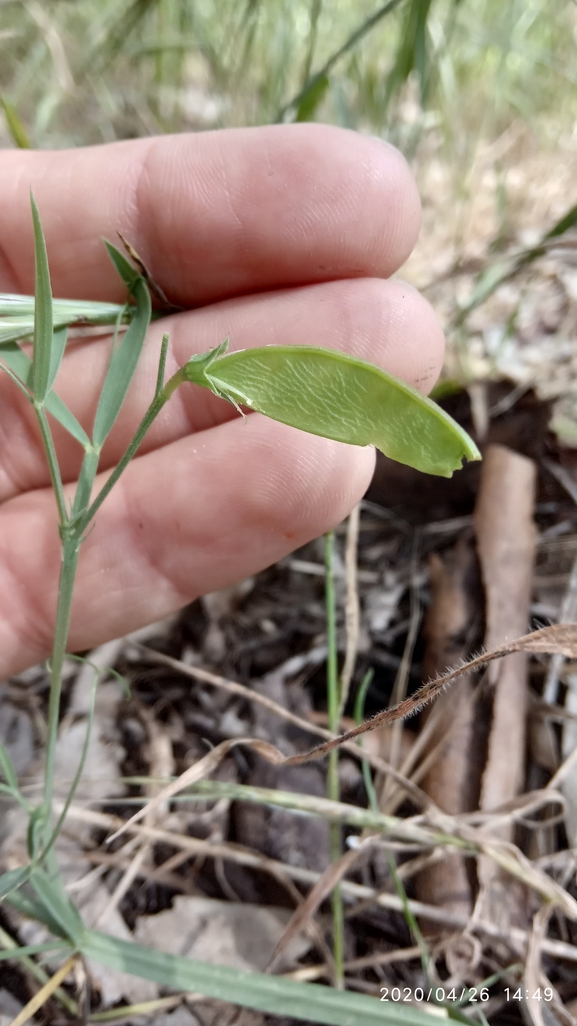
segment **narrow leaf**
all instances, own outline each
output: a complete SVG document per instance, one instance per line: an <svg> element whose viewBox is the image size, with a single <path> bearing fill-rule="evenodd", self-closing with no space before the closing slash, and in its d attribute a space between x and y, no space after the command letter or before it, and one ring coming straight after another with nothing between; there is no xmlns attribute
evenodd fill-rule
<svg viewBox="0 0 577 1026"><path fill-rule="evenodd" d="M54 391L50 391L45 400L45 408L66 430L69 434L73 437L85 448L90 446L90 439L76 418L68 408L63 401Z"/></svg>
<svg viewBox="0 0 577 1026"><path fill-rule="evenodd" d="M44 904L32 895L19 890L11 890L4 898L7 904L14 908L27 918L35 920L45 925L50 932L56 936L62 936L62 931L60 925L55 921Z"/></svg>
<svg viewBox="0 0 577 1026"><path fill-rule="evenodd" d="M207 964L143 947L91 930L86 930L78 946L83 955L109 967L176 989L199 992L208 997L259 1010L272 1015L284 1016L289 1008L291 1017L331 1026L432 1026L438 1019L412 1006L380 1002L374 998L353 992L338 991L315 984L303 983L259 973L241 971L230 966Z"/></svg>
<svg viewBox="0 0 577 1026"><path fill-rule="evenodd" d="M137 275L131 287L136 301L136 310L130 325L124 336L112 355L96 413L93 434L93 443L96 448L101 448L112 427L121 409L138 362L151 318L151 304L149 292L144 279ZM117 255L124 261L122 254ZM126 266L131 268L126 260Z"/></svg>
<svg viewBox="0 0 577 1026"><path fill-rule="evenodd" d="M21 886L28 878L30 874L30 866L25 866L0 874L0 901L12 891Z"/></svg>
<svg viewBox="0 0 577 1026"><path fill-rule="evenodd" d="M47 411L84 447L90 446L90 439L75 417L57 394L51 391L46 396L44 404ZM0 361L7 365L16 375L24 385L30 386L32 378L32 362L30 358L20 347L16 342L6 342L0 345Z"/></svg>
<svg viewBox="0 0 577 1026"><path fill-rule="evenodd" d="M35 866L30 874L30 882L37 896L48 915L58 927L57 934L66 938L76 945L85 929L79 914L60 885L59 881L51 878L40 868Z"/></svg>
<svg viewBox="0 0 577 1026"><path fill-rule="evenodd" d="M324 96L329 86L329 77L326 75L322 75L313 80L304 94L302 95L296 111L295 118L295 122L305 122L313 119L316 111Z"/></svg>
<svg viewBox="0 0 577 1026"><path fill-rule="evenodd" d="M212 352L192 359L183 369L187 379L209 388L217 395L305 431L360 446L373 444L390 458L426 473L449 477L461 466L463 459L480 460L480 452L465 431L437 405L409 385L371 364L335 350L305 346L267 346L225 355L223 344Z"/></svg>
<svg viewBox="0 0 577 1026"><path fill-rule="evenodd" d="M51 356L48 379L48 391L52 388L62 361L64 355L68 334L68 326L55 328L53 331L53 339L51 351Z"/></svg>
<svg viewBox="0 0 577 1026"><path fill-rule="evenodd" d="M35 301L34 322L32 392L37 402L43 403L49 388L49 381L53 341L52 298L46 246L38 209L33 196L31 194L31 202L34 232L35 258Z"/></svg>
<svg viewBox="0 0 577 1026"><path fill-rule="evenodd" d="M107 325L114 324L122 316L127 323L131 318L131 309L124 304L82 300L53 299L53 317L55 326L74 325ZM32 319L34 312L34 297L24 295L0 292L0 325L4 323L3 318L8 317L27 317Z"/></svg>
<svg viewBox="0 0 577 1026"><path fill-rule="evenodd" d="M0 96L0 104L3 109L7 126L13 141L18 148L25 149L31 148L31 144L23 124L14 106L5 98Z"/></svg>
<svg viewBox="0 0 577 1026"><path fill-rule="evenodd" d="M18 791L18 782L16 773L11 759L4 745L0 744L0 770L3 774L6 782L14 791Z"/></svg>
<svg viewBox="0 0 577 1026"><path fill-rule="evenodd" d="M103 240L109 256L116 269L126 285L130 293L133 292L135 284L142 275L134 267L123 253L115 246L106 240Z"/></svg>
<svg viewBox="0 0 577 1026"><path fill-rule="evenodd" d="M45 953L45 952L66 950L65 946L56 941L42 943L34 945L18 946L5 950L0 950L0 961L20 959L27 956Z"/></svg>

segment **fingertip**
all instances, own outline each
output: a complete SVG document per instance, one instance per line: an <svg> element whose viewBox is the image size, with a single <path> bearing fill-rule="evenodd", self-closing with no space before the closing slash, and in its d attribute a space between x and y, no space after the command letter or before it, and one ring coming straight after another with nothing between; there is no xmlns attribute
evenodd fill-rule
<svg viewBox="0 0 577 1026"><path fill-rule="evenodd" d="M428 394L434 386L442 370L445 354L445 337L440 321L428 300L410 284L400 279L395 279L386 283L387 297L387 312L389 319L389 336L393 344L385 347L384 354L388 370L405 380L424 394Z"/></svg>

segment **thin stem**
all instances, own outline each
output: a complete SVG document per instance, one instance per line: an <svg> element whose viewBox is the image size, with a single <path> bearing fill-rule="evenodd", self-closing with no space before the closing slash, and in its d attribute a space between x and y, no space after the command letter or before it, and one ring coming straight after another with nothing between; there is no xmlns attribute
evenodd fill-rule
<svg viewBox="0 0 577 1026"><path fill-rule="evenodd" d="M43 405L34 403L34 407L38 421L48 464L51 481L55 496L58 509L58 513L61 527L67 524L68 518L61 476L48 419Z"/></svg>
<svg viewBox="0 0 577 1026"><path fill-rule="evenodd" d="M79 553L80 540L78 531L63 532L62 547L62 559L53 650L50 669L50 688L43 807L45 816L44 839L47 845L51 836L51 812L54 784L55 763L62 684L62 672L66 651L70 620L73 593Z"/></svg>
<svg viewBox="0 0 577 1026"><path fill-rule="evenodd" d="M156 393L133 438L119 462L90 507L82 518L82 529L84 530L96 513L114 486L139 447L146 433L154 420L177 387L182 383L187 380L181 369L173 375L162 389L158 392L158 381Z"/></svg>
<svg viewBox="0 0 577 1026"><path fill-rule="evenodd" d="M374 674L374 670L370 667L366 672L363 678L355 700L354 715L355 722L358 726L364 721L365 715L364 711L366 696ZM380 809L371 771L371 766L366 760L362 760L362 773L368 800L369 808L375 812L380 813ZM357 745L362 748L362 740L359 736L357 740Z"/></svg>
<svg viewBox="0 0 577 1026"><path fill-rule="evenodd" d="M338 668L336 626L336 605L333 558L334 552L334 532L330 531L325 538L325 594L327 633L327 689L328 727L331 732L338 733L340 717L340 702ZM335 986L339 989L344 989L344 914L341 887L337 884L331 894L333 925L333 953L335 965ZM340 796L338 769L339 749L333 749L329 754L327 777L328 798L339 802ZM337 861L342 854L341 827L338 822L333 822L328 825L331 862Z"/></svg>
<svg viewBox="0 0 577 1026"><path fill-rule="evenodd" d="M55 845L81 780L88 754L90 740L94 717L97 685L102 671L100 667L95 667L95 673L92 684L89 710L84 742L78 766L59 817L52 831L51 836L45 846L40 859L44 861Z"/></svg>

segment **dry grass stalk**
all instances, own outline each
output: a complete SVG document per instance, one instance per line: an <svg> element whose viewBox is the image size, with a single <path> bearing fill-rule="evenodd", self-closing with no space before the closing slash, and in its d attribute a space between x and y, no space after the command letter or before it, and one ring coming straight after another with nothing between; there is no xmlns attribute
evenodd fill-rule
<svg viewBox="0 0 577 1026"><path fill-rule="evenodd" d="M534 462L501 446L489 446L485 455L475 515L475 527L486 601L486 646L490 649L526 631L529 613L536 537L532 516L535 498L536 468ZM525 728L527 701L527 654L518 651L489 668L489 679L495 690L492 725L487 763L482 782L481 809L492 809L518 794L523 782L525 759Z"/></svg>
<svg viewBox="0 0 577 1026"><path fill-rule="evenodd" d="M190 666L183 662L139 644L142 653L153 662L157 662L171 667L181 674L239 696L247 701L258 705L277 716L309 733L342 745L343 749L355 758L368 761L372 768L384 776L389 775L396 781L402 794L407 793L418 807L425 809L431 805L431 801L426 794L401 772L370 749L362 748L352 741L347 742L346 738L364 732L363 728L353 728L343 736L337 736L314 721L302 718L268 697L251 688L199 667ZM391 715L391 721L398 718Z"/></svg>
<svg viewBox="0 0 577 1026"><path fill-rule="evenodd" d="M474 521L486 603L486 645L490 649L526 630L529 614L536 540L536 532L533 520L536 482L536 467L534 462L502 446L492 444L486 451L481 476L481 483L475 511ZM489 667L488 678L494 689L492 722L489 738L487 761L482 780L480 806L482 810L492 810L511 799L521 791L525 775L527 702L527 654L520 651ZM517 888L512 892L511 883L493 863L482 858L477 866L480 888L479 902L488 917L505 925L512 921L522 925L526 923L526 894ZM511 840L513 828L509 825L499 828L499 836Z"/></svg>
<svg viewBox="0 0 577 1026"><path fill-rule="evenodd" d="M444 562L434 553L429 563L432 600L425 626L427 645L425 657L426 676L435 676L468 654L464 649L476 611L471 582L475 575L475 560L472 546L462 537L455 548L451 559ZM429 719L434 732L431 740L438 745L438 756L422 783L424 789L444 812L455 815L471 810L476 796L471 793L475 700L471 675L464 675L457 693L441 695ZM466 916L472 912L471 886L466 864L461 856L447 852L444 858L433 863L418 875L416 882L418 896L426 902L455 910Z"/></svg>
<svg viewBox="0 0 577 1026"><path fill-rule="evenodd" d="M232 862L269 873L280 881L287 878L312 886L320 879L321 874L303 867L289 865L259 854L252 850L230 842L215 843L155 827L130 824L127 828L130 833L189 852L191 856L201 855L205 857L227 859ZM356 900L364 906L374 903L384 908L400 912L404 911L404 904L397 895L382 892L366 885L343 880L341 884L344 896ZM461 929L468 927L468 920L461 915L408 898L408 906L415 916L421 917ZM475 931L495 940L510 941L523 950L526 946L529 938L528 931L513 926L505 932L495 923L478 919L475 923ZM100 829L113 830L125 825L120 818L109 814L86 809L73 805L68 812L70 818L84 822ZM577 964L577 947L565 942L545 938L542 945L542 951L556 958ZM523 860L509 845L509 857L513 866L515 854ZM359 903L350 915L359 913L361 907ZM61 811L62 803L55 802L56 812ZM567 903L573 900L566 894ZM571 914L571 907L565 910Z"/></svg>

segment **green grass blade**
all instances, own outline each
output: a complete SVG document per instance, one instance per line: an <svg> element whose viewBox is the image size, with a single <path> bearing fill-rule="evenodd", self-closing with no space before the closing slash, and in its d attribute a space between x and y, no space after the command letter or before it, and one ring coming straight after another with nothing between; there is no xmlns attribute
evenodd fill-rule
<svg viewBox="0 0 577 1026"><path fill-rule="evenodd" d="M51 391L46 396L44 404L46 410L84 447L90 446L90 439L75 417L57 394ZM25 385L29 385L32 378L32 361L16 342L5 342L0 345L0 359L16 376Z"/></svg>
<svg viewBox="0 0 577 1026"><path fill-rule="evenodd" d="M63 401L54 391L50 391L45 400L45 408L66 430L69 434L73 437L85 448L90 446L90 439L76 418L68 408Z"/></svg>
<svg viewBox="0 0 577 1026"><path fill-rule="evenodd" d="M53 332L53 339L48 379L48 391L52 388L62 361L64 355L68 334L68 326L55 328Z"/></svg>
<svg viewBox="0 0 577 1026"><path fill-rule="evenodd" d="M429 16L432 0L410 0L400 31L400 40L393 67L388 77L383 105L385 111L392 98L397 95L413 71L418 75L421 106L425 103L427 88L427 20Z"/></svg>
<svg viewBox="0 0 577 1026"><path fill-rule="evenodd" d="M29 339L33 333L33 319L23 317L21 318L12 318L0 321L0 345L16 342Z"/></svg>
<svg viewBox="0 0 577 1026"><path fill-rule="evenodd" d="M14 340L9 342L3 342L0 346L0 359L19 379L23 384L30 387L32 378L32 361L29 357Z"/></svg>
<svg viewBox="0 0 577 1026"><path fill-rule="evenodd" d="M566 212L544 236L544 240L547 240L559 237L571 228L574 227L577 222L577 203Z"/></svg>
<svg viewBox="0 0 577 1026"><path fill-rule="evenodd" d="M68 941L68 936L43 902L35 897L30 893L25 893L21 890L12 890L6 895L4 900L21 914L44 925L55 936Z"/></svg>
<svg viewBox="0 0 577 1026"><path fill-rule="evenodd" d="M0 950L0 961L13 960L20 960L25 956L29 956L48 952L65 951L69 950L66 946L56 941L33 945L29 945L6 950Z"/></svg>
<svg viewBox="0 0 577 1026"><path fill-rule="evenodd" d="M207 964L153 950L87 929L79 941L79 949L83 955L107 966L172 988L198 992L206 996L262 1011L272 1015L286 1015L289 1008L291 1017L329 1026L415 1026L432 1026L438 1020L418 1008L382 1002L362 994L340 991L314 984L302 983L265 974L246 972L227 966Z"/></svg>
<svg viewBox="0 0 577 1026"><path fill-rule="evenodd" d="M141 276L123 253L115 246L106 240L103 240L110 258L116 269L126 285L131 294L136 283Z"/></svg>
<svg viewBox="0 0 577 1026"><path fill-rule="evenodd" d="M294 120L297 122L304 122L313 120L316 110L324 97L330 83L328 75L322 75L311 82L301 98L297 108Z"/></svg>
<svg viewBox="0 0 577 1026"><path fill-rule="evenodd" d="M34 234L35 256L35 297L32 382L31 387L36 402L42 404L49 389L50 368L52 359L53 337L52 295L45 239L37 206L32 194L31 200Z"/></svg>
<svg viewBox="0 0 577 1026"><path fill-rule="evenodd" d="M300 91L288 101L278 112L273 121L282 122L287 114L293 110L298 110L299 105L315 86L317 82L328 76L334 66L362 40L380 21L398 7L402 0L390 0L365 20L361 24L334 53L330 56L321 69L311 76Z"/></svg>
<svg viewBox="0 0 577 1026"><path fill-rule="evenodd" d="M16 889L26 882L30 875L30 866L25 866L0 874L0 901L12 891Z"/></svg>
<svg viewBox="0 0 577 1026"><path fill-rule="evenodd" d="M13 105L3 97L0 96L0 105L3 109L8 129L13 141L18 148L25 149L31 148L31 144L24 126Z"/></svg>
<svg viewBox="0 0 577 1026"><path fill-rule="evenodd" d="M136 368L144 343L152 312L149 292L145 282L118 250L108 244L106 245L113 261L129 288L136 301L136 309L129 327L124 336L112 355L96 413L93 434L93 443L96 449L100 449L113 426L122 406Z"/></svg>
<svg viewBox="0 0 577 1026"><path fill-rule="evenodd" d="M30 882L46 914L57 927L56 931L57 935L65 937L76 945L85 929L79 914L66 895L59 880L53 879L40 867L34 867L30 874Z"/></svg>
<svg viewBox="0 0 577 1026"><path fill-rule="evenodd" d="M131 318L131 308L121 304L93 301L57 299L52 298L54 327L61 327L65 325L111 325L117 322L119 316L124 316L124 321L129 322ZM0 292L0 328L4 323L4 318L26 318L30 326L28 334L33 331L34 297L30 296Z"/></svg>
<svg viewBox="0 0 577 1026"><path fill-rule="evenodd" d="M80 514L85 512L88 506L98 467L99 457L100 453L91 447L86 450L82 465L72 508L72 517L76 517Z"/></svg>
<svg viewBox="0 0 577 1026"><path fill-rule="evenodd" d="M0 770L4 776L5 781L13 791L18 791L18 782L16 773L11 759L4 745L0 744Z"/></svg>

